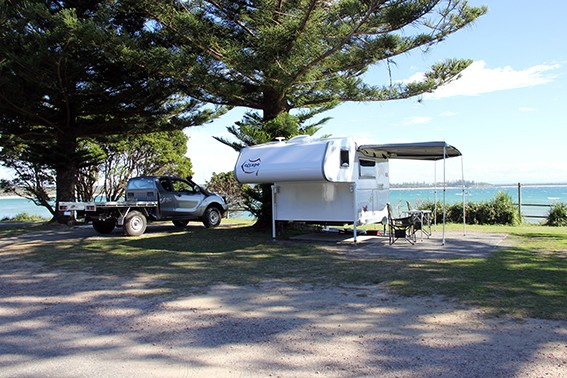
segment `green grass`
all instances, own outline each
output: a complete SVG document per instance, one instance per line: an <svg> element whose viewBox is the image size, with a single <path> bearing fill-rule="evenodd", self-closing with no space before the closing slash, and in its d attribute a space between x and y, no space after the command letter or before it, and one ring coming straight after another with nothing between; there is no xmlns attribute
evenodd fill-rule
<svg viewBox="0 0 567 378"><path fill-rule="evenodd" d="M268 280L279 280L290 283L322 285L364 285L381 284L402 295L444 295L464 303L484 308L488 312L497 315L505 314L510 316L567 319L567 228L532 226L469 226L468 232L508 233L514 246L497 250L488 258L460 258L437 260L410 260L384 256L372 258L354 258L352 254L337 254L313 244L302 244L285 241L272 242L270 233L260 233L253 230L249 221L225 220L222 228L211 230L195 225L181 231L149 232L138 239L112 235L106 237L81 239L76 243L46 243L33 247L24 257L61 269L72 271L87 271L94 274L130 277L142 274L152 277L171 295L202 291L215 284L252 285ZM462 230L462 225L448 225L447 230ZM0 237L5 236L5 230L0 230Z"/></svg>
<svg viewBox="0 0 567 378"><path fill-rule="evenodd" d="M430 261L419 264L411 278L393 282L390 285L400 292L410 295L418 295L441 294L456 298L462 302L484 307L492 313L546 318L567 319L567 228L529 225L520 226L467 226L467 232L507 233L513 246L498 250L486 259L453 259ZM452 231L462 231L462 225L451 224L446 228Z"/></svg>
<svg viewBox="0 0 567 378"><path fill-rule="evenodd" d="M37 231L43 231L51 229L53 225L37 222L38 223L28 224L24 223L20 224L3 224L0 221L0 240L9 237L13 237L27 233Z"/></svg>

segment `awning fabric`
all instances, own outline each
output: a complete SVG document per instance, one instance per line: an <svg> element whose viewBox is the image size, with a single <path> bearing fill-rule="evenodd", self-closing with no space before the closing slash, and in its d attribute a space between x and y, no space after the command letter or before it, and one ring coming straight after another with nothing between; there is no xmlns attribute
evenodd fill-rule
<svg viewBox="0 0 567 378"><path fill-rule="evenodd" d="M367 157L375 157L387 159L427 160L432 161L440 160L453 157L461 156L461 152L456 148L442 141L435 141L433 142L405 143L395 144L382 144L360 145L357 150Z"/></svg>

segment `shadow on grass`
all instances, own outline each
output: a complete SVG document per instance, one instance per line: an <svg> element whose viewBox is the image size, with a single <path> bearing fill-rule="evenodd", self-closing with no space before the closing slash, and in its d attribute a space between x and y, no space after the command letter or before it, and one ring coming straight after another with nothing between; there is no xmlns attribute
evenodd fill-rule
<svg viewBox="0 0 567 378"><path fill-rule="evenodd" d="M163 289L173 295L182 295L187 292L203 292L214 284L249 285L271 280L302 284L327 285L368 285L383 284L404 295L445 295L466 303L484 307L492 313L560 319L567 319L567 260L561 256L517 248L511 250L499 249L485 258L460 258L408 259L407 255L414 253L417 258L420 252L411 245L393 248L385 245L367 246L341 246L341 251L325 248L319 244L272 241L269 234L258 232L250 227L237 225L214 229L206 229L201 226L191 226L182 231L166 226L156 226L141 238L116 237L86 237L74 239L74 243L53 243L47 248L43 246L33 247L28 255L33 259L60 268L97 274L125 277L144 274L159 282ZM461 241L453 246L444 247L443 252L449 255L452 247L462 255L465 242L471 251L495 248L480 242ZM440 255L435 251L426 249L425 253ZM549 236L537 234L547 240L555 234Z"/></svg>
<svg viewBox="0 0 567 378"><path fill-rule="evenodd" d="M298 283L325 284L357 283L372 284L379 283L388 278L387 270L394 272L401 261L391 258L362 262L341 254L331 253L313 245L281 242L274 242L269 234L256 231L250 227L223 228L211 230L200 227L188 227L182 231L175 231L170 228L165 232L154 229L140 238L117 237L115 236L77 239L73 244L55 243L48 248L33 248L29 255L33 259L61 268L103 274L126 276L133 274L149 274L164 281L169 291L206 290L209 286L220 283L239 285L255 284L267 280L279 280Z"/></svg>
<svg viewBox="0 0 567 378"><path fill-rule="evenodd" d="M255 232L250 227L228 227L211 230L193 226L183 230L153 228L141 238L92 236L91 229L59 241L48 238L46 242L24 245L25 253L2 264L0 306L4 309L0 331L0 355L8 356L3 361L5 375L26 376L27 361L33 361L33 372L49 376L49 367L62 368L58 363L89 369L84 373L145 367L158 361L167 366L180 367L219 368L207 355L217 353L224 359L233 357L230 348L249 349L257 354L266 351L262 358L245 360L250 373L273 374L266 366L276 366L275 371L293 375L299 367L286 357L322 353L312 346L333 343L358 350L356 367L343 356L341 350L324 352L334 365L326 365L330 373L353 375L415 371L423 374L451 376L463 371L474 371L480 376L515 376L521 364L509 361L530 361L538 355L541 346L552 341L563 342L559 330L546 328L532 334L537 338L524 342L522 332L508 328L505 340L501 340L498 327L480 327L468 324L446 324L439 327L440 336L427 334L428 319L442 319L451 311L424 297L420 302L403 301L383 294L372 284L384 283L403 294L422 295L443 294L502 313L565 317L566 260L553 256L542 256L529 250L500 250L487 258L467 258L410 260L380 254L377 245L375 250L364 250L359 246L324 248L320 245L272 241L268 234ZM453 338L453 344L424 345L424 338ZM191 301L201 294L205 304ZM41 262L40 268L29 266L28 262ZM0 253L0 260L15 252ZM424 358L415 358L415 347ZM311 366L310 373L321 367ZM489 248L476 245L471 248Z"/></svg>
<svg viewBox="0 0 567 378"><path fill-rule="evenodd" d="M498 315L559 319L567 319L567 259L558 255L537 253L531 250L514 248L497 251L485 259L452 259L422 262L413 268L405 267L404 277L399 281L394 281L389 284L399 292L411 295L429 295L434 293L456 298L461 302L482 307L491 313Z"/></svg>

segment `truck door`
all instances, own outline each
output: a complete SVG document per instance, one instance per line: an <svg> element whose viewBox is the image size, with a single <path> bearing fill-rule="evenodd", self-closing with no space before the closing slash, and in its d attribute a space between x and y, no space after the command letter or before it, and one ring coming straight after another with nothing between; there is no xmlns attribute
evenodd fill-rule
<svg viewBox="0 0 567 378"><path fill-rule="evenodd" d="M175 194L176 206L173 214L180 217L196 211L199 205L202 201L204 197L203 193L193 184L185 180L177 178L171 178L171 182L173 186L173 190Z"/></svg>
<svg viewBox="0 0 567 378"><path fill-rule="evenodd" d="M160 203L160 218L164 218L171 217L175 215L175 210L177 207L177 200L172 183L169 177L160 177L158 181L161 187L159 191L160 193L159 199Z"/></svg>

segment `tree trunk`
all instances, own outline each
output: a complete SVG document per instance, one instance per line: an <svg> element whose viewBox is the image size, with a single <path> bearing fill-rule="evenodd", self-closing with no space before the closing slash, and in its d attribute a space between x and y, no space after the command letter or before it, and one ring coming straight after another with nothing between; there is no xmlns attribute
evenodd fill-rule
<svg viewBox="0 0 567 378"><path fill-rule="evenodd" d="M275 118L279 115L288 111L289 110L285 99L285 94L273 89L268 89L264 91L264 97L263 120L264 122L269 121ZM262 208L254 228L265 230L272 226L272 196L271 189L272 183L261 184L262 192ZM285 135L272 135L273 138Z"/></svg>
<svg viewBox="0 0 567 378"><path fill-rule="evenodd" d="M261 209L254 227L259 230L265 230L270 228L272 223L272 201L271 188L272 184L270 183L268 184L261 184L262 194L262 204Z"/></svg>
<svg viewBox="0 0 567 378"><path fill-rule="evenodd" d="M59 157L57 164L55 165L56 175L56 206L57 212L56 219L58 223L66 224L71 220L71 216L65 216L63 212L59 211L59 202L68 201L75 201L75 188L78 172L78 165L74 156L78 147L77 139L69 136L61 135L59 138L57 146L57 153Z"/></svg>

